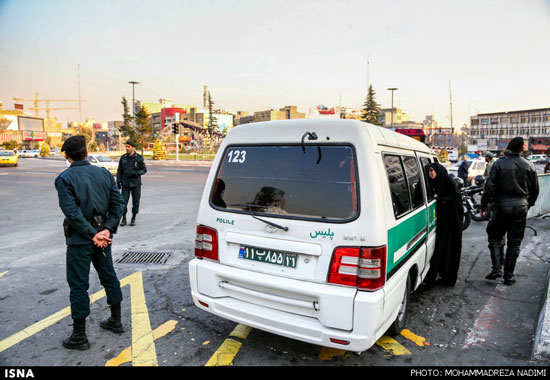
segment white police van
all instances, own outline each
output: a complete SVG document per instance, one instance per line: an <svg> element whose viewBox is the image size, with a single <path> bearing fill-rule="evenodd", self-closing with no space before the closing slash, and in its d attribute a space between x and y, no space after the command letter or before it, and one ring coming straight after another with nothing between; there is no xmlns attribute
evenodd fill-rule
<svg viewBox="0 0 550 380"><path fill-rule="evenodd" d="M219 149L206 183L198 215L195 255L189 266L192 297L199 308L227 319L276 334L319 345L355 351L368 350L384 333L399 334L405 323L410 292L417 288L427 273L435 241L435 200L427 194L425 166L435 158L427 146L409 137L356 120L305 120L301 119L247 124L232 128Z"/></svg>

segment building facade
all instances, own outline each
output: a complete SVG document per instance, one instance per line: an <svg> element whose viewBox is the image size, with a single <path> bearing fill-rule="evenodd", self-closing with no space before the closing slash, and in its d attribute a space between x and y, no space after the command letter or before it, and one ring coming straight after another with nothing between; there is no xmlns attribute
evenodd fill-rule
<svg viewBox="0 0 550 380"><path fill-rule="evenodd" d="M550 108L535 109L514 111L488 113L480 114L470 117L470 145L477 150L503 151L506 147L510 139L517 137L523 137L526 142L526 149L535 152L544 151L550 147L550 113Z"/></svg>

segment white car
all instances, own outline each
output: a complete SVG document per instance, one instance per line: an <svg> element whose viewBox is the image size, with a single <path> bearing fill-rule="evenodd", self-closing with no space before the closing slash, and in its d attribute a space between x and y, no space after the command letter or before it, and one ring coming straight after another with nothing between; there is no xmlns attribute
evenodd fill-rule
<svg viewBox="0 0 550 380"><path fill-rule="evenodd" d="M38 157L39 155L39 151L37 150L21 150L23 151L18 151L18 156L22 158L27 158Z"/></svg>
<svg viewBox="0 0 550 380"><path fill-rule="evenodd" d="M118 168L118 162L106 156L102 155L90 154L86 159L93 165L106 168L108 170L115 176L116 176ZM66 166L68 167L71 165L67 159Z"/></svg>
<svg viewBox="0 0 550 380"><path fill-rule="evenodd" d="M486 163L484 159L476 159L472 160L466 160L470 165L468 169L468 183L472 183L474 177L478 175L483 175L486 167ZM448 172L457 176L459 167L462 162L461 161L455 165L448 168Z"/></svg>
<svg viewBox="0 0 550 380"><path fill-rule="evenodd" d="M532 154L527 157L527 160L532 161L530 162L536 163L539 161L543 162L547 160L547 158L548 158L546 154Z"/></svg>

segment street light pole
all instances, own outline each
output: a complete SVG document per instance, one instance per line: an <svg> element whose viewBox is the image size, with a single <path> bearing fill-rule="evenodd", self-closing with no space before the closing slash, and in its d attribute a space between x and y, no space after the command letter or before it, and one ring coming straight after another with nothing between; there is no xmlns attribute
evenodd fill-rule
<svg viewBox="0 0 550 380"><path fill-rule="evenodd" d="M393 99L394 91L399 89L397 88L389 88L386 90L390 90L392 94L391 113L392 111L391 118L391 127L393 130L393 124L394 112Z"/></svg>
<svg viewBox="0 0 550 380"><path fill-rule="evenodd" d="M135 131L135 92L134 88L135 84L139 84L139 82L135 81L129 81L130 84L132 84L132 91L133 95L132 100L132 117L133 115L132 122L132 130Z"/></svg>

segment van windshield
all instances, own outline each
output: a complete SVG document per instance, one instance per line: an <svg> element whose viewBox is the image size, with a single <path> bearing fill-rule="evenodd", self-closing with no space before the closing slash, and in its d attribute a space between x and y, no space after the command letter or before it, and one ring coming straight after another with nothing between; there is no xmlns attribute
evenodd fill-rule
<svg viewBox="0 0 550 380"><path fill-rule="evenodd" d="M230 146L226 150L211 192L210 202L214 208L230 211L281 217L313 219L327 221L344 221L354 219L358 214L357 179L353 148L346 145L307 145L303 148L299 145L278 145L276 146Z"/></svg>

